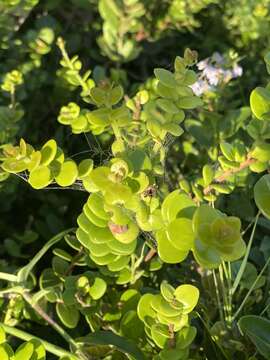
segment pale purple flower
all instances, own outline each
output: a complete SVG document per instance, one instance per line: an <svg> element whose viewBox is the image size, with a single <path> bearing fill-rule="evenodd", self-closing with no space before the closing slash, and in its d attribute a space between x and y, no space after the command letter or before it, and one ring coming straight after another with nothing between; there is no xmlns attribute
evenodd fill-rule
<svg viewBox="0 0 270 360"><path fill-rule="evenodd" d="M203 70L202 75L206 77L209 82L210 86L211 85L217 86L220 79L220 75L221 75L220 69L213 66L213 65L209 65Z"/></svg>
<svg viewBox="0 0 270 360"><path fill-rule="evenodd" d="M239 65L238 64L234 64L232 71L232 77L235 78L242 76L243 72L243 68Z"/></svg>
<svg viewBox="0 0 270 360"><path fill-rule="evenodd" d="M214 52L212 56L212 60L218 64L220 64L224 63L224 57L218 52Z"/></svg>
<svg viewBox="0 0 270 360"><path fill-rule="evenodd" d="M242 67L235 62L232 66L231 63L228 63L223 55L218 52L214 52L212 56L202 60L198 62L197 67L200 72L198 81L189 87L191 87L195 95L199 96L206 92L211 91L215 91L215 87L216 87L221 83L228 83L229 81L242 75L243 71ZM231 64L232 68L227 68Z"/></svg>
<svg viewBox="0 0 270 360"><path fill-rule="evenodd" d="M207 59L201 60L201 61L197 63L197 67L200 71L201 70L205 69L208 65L209 58L205 58Z"/></svg>
<svg viewBox="0 0 270 360"><path fill-rule="evenodd" d="M198 79L195 83L190 86L193 91L195 95L199 96L206 92L211 90L212 87L209 84L206 80Z"/></svg>
<svg viewBox="0 0 270 360"><path fill-rule="evenodd" d="M233 78L233 74L232 71L227 69L228 70L222 70L223 80L226 84L228 82Z"/></svg>

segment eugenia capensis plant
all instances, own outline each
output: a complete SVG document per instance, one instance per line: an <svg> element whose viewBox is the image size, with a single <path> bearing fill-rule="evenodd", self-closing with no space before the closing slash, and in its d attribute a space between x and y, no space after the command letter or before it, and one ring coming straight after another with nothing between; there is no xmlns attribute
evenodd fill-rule
<svg viewBox="0 0 270 360"><path fill-rule="evenodd" d="M29 15L31 11L38 4L39 0L1 0L0 3L0 49L5 49L9 47L13 35L19 28L24 22Z"/></svg>
<svg viewBox="0 0 270 360"><path fill-rule="evenodd" d="M235 7L232 7L232 2L230 1L226 2L224 9L223 16L224 22L226 26L230 31L235 38L236 43L237 47L252 46L252 40L260 40L267 39L267 32L269 21L269 0L265 0L261 1L253 0L247 2L243 0L238 0L234 3Z"/></svg>
<svg viewBox="0 0 270 360"><path fill-rule="evenodd" d="M200 358L201 353L192 346L196 333L196 326L200 319L219 358L226 359L239 351L231 346L223 347L223 337L217 335L220 327L240 342L241 338L235 324L253 289L264 285L263 274L269 263L269 258L258 276L255 269L254 279L246 296L235 304L236 290L246 288L242 285L244 270L250 266L247 261L260 213L256 217L248 245L244 242L240 218L227 215L215 207L216 199L222 194L230 194L235 187L240 186L251 172L260 173L268 168L270 156L268 137L262 137L268 125L270 97L268 88L256 88L251 95L251 109L254 115L247 128L247 132L255 140L252 144L239 141L221 143L217 166L205 165L202 170L202 176L194 181L180 180L179 187L170 191L163 184L166 155L166 142L169 137L178 137L184 132L182 124L190 111L203 106L203 101L193 93L192 86L198 79L191 67L197 62L197 52L187 49L182 57L176 57L173 71L161 68L154 69L156 91L150 93L143 88L132 97L124 96L124 88L105 78L97 83L90 77L91 71L82 72L82 64L77 56L69 57L64 42L60 37L57 42L62 54L60 77L79 90L83 105L72 102L62 107L58 119L59 123L70 128L73 134L108 134L111 139L111 158L97 166L92 159L86 158L78 164L65 154L54 139L50 139L38 150L22 139L17 147L8 143L1 147L1 167L3 172L21 177L35 189L70 188L85 191L89 195L77 219L78 227L64 231L50 240L27 265L14 274L0 273L0 278L11 284L0 293L8 299L8 314L2 326L7 333L28 341L30 335L10 326L19 324L23 318L35 319L32 312L41 321L47 322L70 346L69 353L41 339L25 343L17 352L24 351L29 355L25 359L34 359L38 348L67 359L115 358L120 351L130 358L181 359ZM210 328L209 316L205 309L205 300L200 298L195 274L211 273L220 319ZM173 271L175 264L191 262L193 271L188 282L175 287L167 281L159 281L159 270ZM269 218L269 175L263 175L254 187L255 201L260 211ZM42 271L37 289L33 268L49 249L63 239L69 249L55 248L51 266ZM242 332L246 332L261 354L266 355L266 350L255 336L254 329L248 329L243 317L238 324ZM0 348L6 359L12 359L13 353L4 341ZM92 333L84 337L79 330L79 324ZM232 270L236 261L243 257L234 276ZM265 326L265 318L256 319L257 326ZM209 358L209 347L205 343L203 356ZM57 322L49 309L54 309L62 325ZM76 340L64 329L74 329ZM152 288L144 284L145 279L156 284ZM28 304L23 311L22 303ZM194 259L188 257L191 251Z"/></svg>
<svg viewBox="0 0 270 360"><path fill-rule="evenodd" d="M97 41L101 49L102 53L106 54L111 60L119 62L128 62L138 57L142 49L141 43L147 39L156 40L166 36L167 34L176 29L183 31L186 29L192 29L200 26L200 22L194 16L209 5L216 2L216 0L198 0L191 3L188 1L170 0L166 3L162 4L155 0L150 2L143 0L122 0L118 1L112 0L100 0L98 3L98 10L103 21L102 28L102 32ZM160 12L152 11L158 6L160 6Z"/></svg>
<svg viewBox="0 0 270 360"><path fill-rule="evenodd" d="M12 60L5 63L0 72L0 87L1 91L0 102L0 122L1 126L0 135L0 144L2 145L9 142L13 142L14 139L23 127L20 121L23 117L25 113L22 103L25 97L25 93L29 90L33 90L39 88L44 81L41 76L38 82L28 80L34 79L34 71L41 67L42 61L42 57L50 52L55 37L53 28L39 26L30 30L23 36L10 40L7 48L3 47L0 57L6 53ZM13 12L6 11L6 13L1 14L0 21L2 17L21 16L21 23L28 15L32 8L37 4L36 0L31 1L13 1L10 5ZM14 47L17 48L16 56L18 57L18 62L14 58ZM0 34L0 44L2 39ZM28 85L31 81L31 86Z"/></svg>

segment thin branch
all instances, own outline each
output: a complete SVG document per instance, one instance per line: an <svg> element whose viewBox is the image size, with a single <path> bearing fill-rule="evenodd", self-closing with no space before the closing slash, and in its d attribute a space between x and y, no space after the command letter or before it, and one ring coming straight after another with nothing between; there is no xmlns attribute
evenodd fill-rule
<svg viewBox="0 0 270 360"><path fill-rule="evenodd" d="M75 350L76 354L78 354L78 357L74 357L75 359L88 360L89 360L89 357L84 354L80 349L80 347L72 337L56 322L37 304L34 303L32 297L27 292L23 292L22 295L24 299L36 312L38 314L50 325L61 335L63 339L65 339L70 346Z"/></svg>
<svg viewBox="0 0 270 360"><path fill-rule="evenodd" d="M80 259L84 252L84 248L82 246L79 251L73 258L71 262L64 275L65 276L67 276L71 274L77 261Z"/></svg>
<svg viewBox="0 0 270 360"><path fill-rule="evenodd" d="M39 340L42 344L44 346L45 350L59 357L66 356L71 359L74 360L79 360L79 358L75 355L65 350L38 337L21 330L14 327L9 326L3 323L0 323L1 326L7 334L14 336L20 339L25 341L29 341L35 339Z"/></svg>
<svg viewBox="0 0 270 360"><path fill-rule="evenodd" d="M144 261L147 262L151 260L155 255L156 254L156 250L154 249L150 249L148 253L146 255Z"/></svg>
<svg viewBox="0 0 270 360"><path fill-rule="evenodd" d="M243 170L248 167L252 164L256 162L257 162L257 160L252 158L248 158L242 163L241 163L239 167L224 171L223 173L214 179L214 182L217 183L222 183L226 181L229 177ZM206 195L210 193L213 188L212 185L210 185L204 189L204 194Z"/></svg>
<svg viewBox="0 0 270 360"><path fill-rule="evenodd" d="M3 280L11 282L17 282L18 280L17 275L7 273L1 272L0 273L0 280Z"/></svg>

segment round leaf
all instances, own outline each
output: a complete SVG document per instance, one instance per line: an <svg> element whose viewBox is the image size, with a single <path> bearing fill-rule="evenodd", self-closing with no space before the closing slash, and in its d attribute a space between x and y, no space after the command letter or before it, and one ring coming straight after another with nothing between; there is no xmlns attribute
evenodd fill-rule
<svg viewBox="0 0 270 360"><path fill-rule="evenodd" d="M127 230L124 230L126 231L120 233L118 230L114 231L112 231L112 233L115 238L122 243L127 244L132 243L137 237L139 233L139 229L137 225L133 222L131 220L131 222L127 224ZM110 229L112 230L112 228Z"/></svg>
<svg viewBox="0 0 270 360"><path fill-rule="evenodd" d="M107 220L111 217L105 212L104 207L104 199L101 193L94 193L90 195L88 199L87 204L91 211L98 217L104 220Z"/></svg>
<svg viewBox="0 0 270 360"><path fill-rule="evenodd" d="M34 350L33 355L31 359L33 358L33 360L45 360L46 358L46 353L45 349L43 345L40 341L36 339L33 339L29 341L34 345Z"/></svg>
<svg viewBox="0 0 270 360"><path fill-rule="evenodd" d="M197 329L193 326L187 326L189 327L185 327L182 329L177 334L176 341L176 345L177 349L183 349L189 346L193 341L196 335L197 331Z"/></svg>
<svg viewBox="0 0 270 360"><path fill-rule="evenodd" d="M28 164L22 160L18 160L13 158L8 158L3 162L1 166L4 171L11 173L19 173L26 170L28 166Z"/></svg>
<svg viewBox="0 0 270 360"><path fill-rule="evenodd" d="M93 285L90 286L89 293L94 300L97 300L101 298L104 294L106 292L107 286L106 282L103 279L96 277L94 281Z"/></svg>
<svg viewBox="0 0 270 360"><path fill-rule="evenodd" d="M62 164L61 165L59 174L55 177L56 182L61 186L63 187L72 185L75 181L78 175L78 171L77 166L75 162L71 160L67 160Z"/></svg>
<svg viewBox="0 0 270 360"><path fill-rule="evenodd" d="M6 335L4 330L0 325L0 344L4 343L6 340Z"/></svg>
<svg viewBox="0 0 270 360"><path fill-rule="evenodd" d="M90 221L96 226L101 227L106 227L108 223L108 221L101 218L100 218L93 213L89 207L88 204L85 204L83 208L83 211L86 216L89 220Z"/></svg>
<svg viewBox="0 0 270 360"><path fill-rule="evenodd" d="M156 68L155 70L154 68L154 73L158 80L164 85L170 88L175 88L177 85L174 75L169 71L165 69L160 68Z"/></svg>
<svg viewBox="0 0 270 360"><path fill-rule="evenodd" d="M255 184L254 191L254 196L256 204L260 211L269 219L270 219L270 175L268 174L260 178L260 180Z"/></svg>
<svg viewBox="0 0 270 360"><path fill-rule="evenodd" d="M188 195L178 190L175 190L167 196L164 200L162 204L161 210L162 214L164 220L169 222L173 221L177 217L182 217L191 218L196 208L194 203Z"/></svg>
<svg viewBox="0 0 270 360"><path fill-rule="evenodd" d="M270 112L270 94L269 90L266 89L261 87L257 87L251 92L250 99L250 103L251 109L256 118L260 120L264 120L264 115Z"/></svg>
<svg viewBox="0 0 270 360"><path fill-rule="evenodd" d="M39 189L43 188L47 186L52 182L53 178L51 170L46 166L44 165L40 165L42 166L39 166L32 171L30 173L28 181L33 188L35 189Z"/></svg>
<svg viewBox="0 0 270 360"><path fill-rule="evenodd" d="M156 237L158 245L158 253L161 260L167 263L172 263L170 264L178 263L182 261L187 257L188 253L188 251L182 251L173 246L171 242L169 240L165 232L166 231L161 230L156 233Z"/></svg>
<svg viewBox="0 0 270 360"><path fill-rule="evenodd" d="M166 344L167 341L170 337L168 326L166 326L162 324L154 324L151 328L151 335L155 343L156 343L158 347L163 348Z"/></svg>
<svg viewBox="0 0 270 360"><path fill-rule="evenodd" d="M161 284L160 288L161 294L165 300L169 302L173 301L174 297L174 291L175 291L174 287L173 287L165 281L164 280Z"/></svg>
<svg viewBox="0 0 270 360"><path fill-rule="evenodd" d="M81 161L78 167L78 175L81 179L82 178L89 175L93 168L93 160L91 159L85 159Z"/></svg>
<svg viewBox="0 0 270 360"><path fill-rule="evenodd" d="M69 328L75 328L77 325L79 321L80 315L79 311L73 306L65 306L67 305L61 303L57 303L56 306L56 311L58 316L64 325Z"/></svg>
<svg viewBox="0 0 270 360"><path fill-rule="evenodd" d="M57 144L55 140L53 139L51 139L43 145L42 149L40 150L41 154L41 165L45 165L46 166L50 164L54 159L56 155L57 151Z"/></svg>
<svg viewBox="0 0 270 360"><path fill-rule="evenodd" d="M30 342L26 343L24 343L17 349L15 353L14 360L22 360L22 359L26 360L30 360L33 354L34 350L34 345Z"/></svg>
<svg viewBox="0 0 270 360"><path fill-rule="evenodd" d="M194 240L194 233L192 229L192 221L189 219L184 218L180 218L171 222L168 226L166 230L166 233L169 240L174 247L182 251L188 251L192 248Z"/></svg>
<svg viewBox="0 0 270 360"><path fill-rule="evenodd" d="M112 89L109 93L109 101L110 105L114 105L118 103L121 99L123 96L123 88L119 85Z"/></svg>
<svg viewBox="0 0 270 360"><path fill-rule="evenodd" d="M244 316L239 320L238 325L241 331L249 337L252 342L256 347L259 353L265 357L265 359L270 359L270 321L262 317L257 316L253 315L248 315Z"/></svg>
<svg viewBox="0 0 270 360"><path fill-rule="evenodd" d="M8 351L6 350L4 345L1 344L0 347L0 359L3 360L8 360L10 359Z"/></svg>
<svg viewBox="0 0 270 360"><path fill-rule="evenodd" d="M187 314L193 310L197 303L199 298L199 291L195 286L187 284L185 284L177 287L174 294L177 300L182 303L184 307L183 309L183 313Z"/></svg>
<svg viewBox="0 0 270 360"><path fill-rule="evenodd" d="M145 322L147 317L155 318L156 314L151 305L151 303L155 295L151 294L144 294L140 299L138 303L137 310L138 315L140 319L144 322Z"/></svg>

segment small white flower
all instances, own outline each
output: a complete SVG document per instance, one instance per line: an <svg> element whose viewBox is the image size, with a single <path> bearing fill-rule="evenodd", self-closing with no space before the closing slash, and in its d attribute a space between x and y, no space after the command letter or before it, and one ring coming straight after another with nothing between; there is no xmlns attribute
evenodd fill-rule
<svg viewBox="0 0 270 360"><path fill-rule="evenodd" d="M243 72L243 68L240 65L236 64L233 66L232 73L232 77L235 78L242 76Z"/></svg>
<svg viewBox="0 0 270 360"><path fill-rule="evenodd" d="M206 80L201 80L201 79L199 80L190 86L192 89L195 95L199 96L208 91L211 90L211 87Z"/></svg>
<svg viewBox="0 0 270 360"><path fill-rule="evenodd" d="M197 67L200 71L201 70L205 69L208 65L209 58L205 58L207 59L201 60L201 61L197 63Z"/></svg>
<svg viewBox="0 0 270 360"><path fill-rule="evenodd" d="M223 80L225 83L230 81L233 77L232 71L230 70L222 70L223 78Z"/></svg>
<svg viewBox="0 0 270 360"><path fill-rule="evenodd" d="M229 81L242 75L243 71L242 67L235 62L231 69L225 68L226 62L224 56L218 52L214 52L212 56L202 60L197 64L197 67L200 71L199 79L197 82L190 86L192 89L195 95L199 96L206 92L211 91L215 91L215 88L221 83L228 83Z"/></svg>
<svg viewBox="0 0 270 360"><path fill-rule="evenodd" d="M220 69L217 68L211 65L209 65L203 70L202 75L206 77L209 82L210 86L211 85L217 86L220 79L220 75L221 75Z"/></svg>

